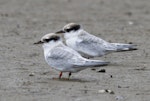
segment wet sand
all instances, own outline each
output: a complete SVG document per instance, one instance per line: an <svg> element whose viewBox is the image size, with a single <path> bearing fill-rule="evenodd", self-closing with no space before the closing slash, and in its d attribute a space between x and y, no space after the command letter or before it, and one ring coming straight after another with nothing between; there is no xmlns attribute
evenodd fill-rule
<svg viewBox="0 0 150 101"><path fill-rule="evenodd" d="M1 53L0 60L0 101L10 101L8 100L17 101L64 101L149 101L150 97L150 48L150 1L148 0L84 0L86 1L78 0L0 0L0 49ZM127 43L131 42L138 45L138 50L129 52L113 53L97 59L100 59L111 62L110 66L101 67L107 71L104 73L95 72L101 69L100 67L95 71L88 69L73 74L70 80L53 80L52 77L58 77L59 72L52 69L48 66L44 59L42 47L33 45L34 42L38 41L41 37L47 33L56 31L69 22L73 22L82 24L85 30L108 41ZM102 94L97 91L107 89L113 90L114 94L106 93ZM64 73L63 78L67 77L68 73Z"/></svg>

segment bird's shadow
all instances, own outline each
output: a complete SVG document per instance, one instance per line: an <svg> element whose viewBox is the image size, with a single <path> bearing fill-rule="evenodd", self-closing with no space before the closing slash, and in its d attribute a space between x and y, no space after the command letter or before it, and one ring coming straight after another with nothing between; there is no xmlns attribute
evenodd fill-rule
<svg viewBox="0 0 150 101"><path fill-rule="evenodd" d="M93 82L97 80L89 80L81 78L69 78L71 79L65 78L60 78L62 79L56 78L51 78L51 80L61 81L68 82L80 82L80 83Z"/></svg>

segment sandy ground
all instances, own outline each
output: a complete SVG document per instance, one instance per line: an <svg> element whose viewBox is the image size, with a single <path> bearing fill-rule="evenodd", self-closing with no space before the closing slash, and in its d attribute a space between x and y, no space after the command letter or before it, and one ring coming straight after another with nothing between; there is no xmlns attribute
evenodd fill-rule
<svg viewBox="0 0 150 101"><path fill-rule="evenodd" d="M77 0L0 0L0 50L1 54L0 59L0 101L71 101L149 101L150 99L150 25L150 0ZM106 69L106 73L99 73L95 71L88 69L73 74L70 80L53 80L52 78L58 76L59 72L51 69L44 60L43 51L42 47L33 45L34 42L38 41L41 37L47 33L56 31L69 22L74 22L82 24L87 31L105 39L112 42L121 42L125 43L132 42L138 45L139 50L130 52L119 53L115 53L99 58L108 61L112 61L111 65L102 68ZM98 91L104 89L111 89L115 94L103 93L105 94L98 93ZM64 73L63 77L67 77L68 73ZM32 77L31 74L35 74Z"/></svg>

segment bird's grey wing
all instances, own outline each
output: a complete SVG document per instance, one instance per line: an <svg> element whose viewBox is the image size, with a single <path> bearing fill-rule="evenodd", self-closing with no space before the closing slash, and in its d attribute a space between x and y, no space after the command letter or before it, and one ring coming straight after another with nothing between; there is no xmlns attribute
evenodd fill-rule
<svg viewBox="0 0 150 101"><path fill-rule="evenodd" d="M79 54L78 56L76 52L73 52L73 50L69 48L65 47L58 47L53 49L52 49L47 56L48 60L51 62L53 62L53 64L63 66L64 65L68 65L72 66L80 64L83 64L84 60Z"/></svg>
<svg viewBox="0 0 150 101"><path fill-rule="evenodd" d="M90 34L86 32L82 32L79 37L80 40L77 42L78 46L80 45L82 47L87 49L87 48L93 51L98 50L104 50L102 49L107 50L115 50L117 49L108 42L102 39Z"/></svg>
<svg viewBox="0 0 150 101"><path fill-rule="evenodd" d="M53 66L55 67L55 66L59 68L63 67L68 68L72 67L72 68L76 69L75 68L77 69L78 67L78 70L83 70L81 69L87 68L93 66L101 66L106 65L109 63L107 62L106 62L98 60L89 60L84 58L79 55L75 54L77 53L74 54L73 50L71 48L67 47L58 47L60 48L56 48L52 50L51 51L49 55L48 53L48 56L49 62L53 62Z"/></svg>
<svg viewBox="0 0 150 101"><path fill-rule="evenodd" d="M106 42L106 41L100 38L90 34L89 33L85 31L81 31L79 35L79 38L82 39L82 40L90 43L90 42L102 44Z"/></svg>

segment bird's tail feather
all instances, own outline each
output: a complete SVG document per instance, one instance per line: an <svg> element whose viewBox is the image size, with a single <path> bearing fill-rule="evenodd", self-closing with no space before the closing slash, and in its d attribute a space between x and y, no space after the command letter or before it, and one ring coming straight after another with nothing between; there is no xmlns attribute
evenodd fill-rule
<svg viewBox="0 0 150 101"><path fill-rule="evenodd" d="M116 46L118 52L124 51L128 51L137 50L136 46L138 45L130 44L117 43L110 43Z"/></svg>

